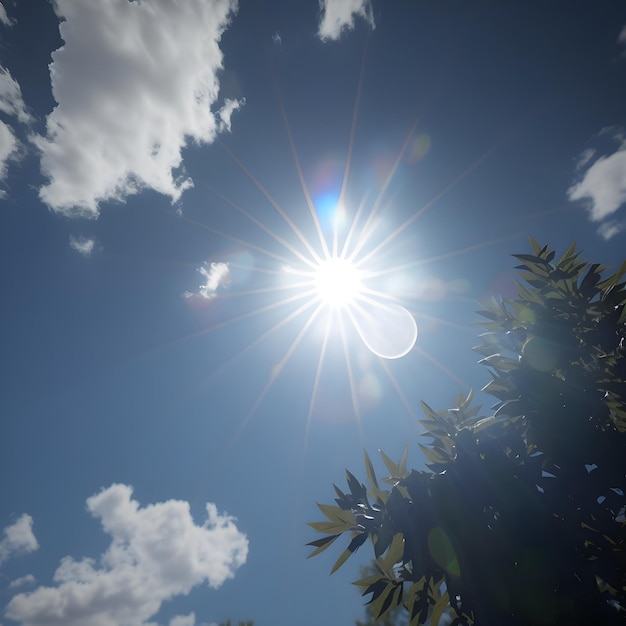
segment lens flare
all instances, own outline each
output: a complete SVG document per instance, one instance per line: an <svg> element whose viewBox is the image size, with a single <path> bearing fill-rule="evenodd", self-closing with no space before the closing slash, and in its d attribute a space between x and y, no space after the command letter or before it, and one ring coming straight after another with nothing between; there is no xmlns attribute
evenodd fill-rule
<svg viewBox="0 0 626 626"><path fill-rule="evenodd" d="M373 301L368 303L366 307L361 307L351 315L356 330L363 342L372 353L382 358L389 359L398 359L408 354L415 345L418 334L417 325L413 316L405 307L395 303L379 302Z"/></svg>

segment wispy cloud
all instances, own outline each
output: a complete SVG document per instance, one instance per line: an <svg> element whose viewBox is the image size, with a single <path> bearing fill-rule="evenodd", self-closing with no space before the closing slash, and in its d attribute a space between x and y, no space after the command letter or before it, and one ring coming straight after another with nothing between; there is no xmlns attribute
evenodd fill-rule
<svg viewBox="0 0 626 626"><path fill-rule="evenodd" d="M620 233L626 231L626 222L624 221L620 222L616 220L612 220L607 222L602 223L598 228L598 233L606 240L608 240Z"/></svg>
<svg viewBox="0 0 626 626"><path fill-rule="evenodd" d="M619 129L604 129L598 136L607 135L610 130L613 145L617 144L617 148L598 157L598 150L587 149L583 152L578 162L577 169L581 174L580 179L568 189L568 196L571 201L582 201L586 202L591 222L601 222L598 232L605 239L609 239L625 229L614 219L610 223L604 222L616 213L626 202L626 142L622 133Z"/></svg>
<svg viewBox="0 0 626 626"><path fill-rule="evenodd" d="M618 37L618 43L624 45L626 45L626 24L621 30Z"/></svg>
<svg viewBox="0 0 626 626"><path fill-rule="evenodd" d="M16 554L30 553L38 549L39 545L33 533L32 528L33 520L31 516L27 514L22 514L15 523L5 528L3 532L4 537L0 543L0 563L12 556Z"/></svg>
<svg viewBox="0 0 626 626"><path fill-rule="evenodd" d="M24 124L29 124L32 120L23 100L20 86L7 69L0 65L0 112ZM0 183L6 178L9 163L19 157L20 151L23 146L16 136L14 128L9 124L0 120ZM0 4L0 21L7 24L3 17L7 17L4 8ZM0 190L0 197L4 197L5 192Z"/></svg>
<svg viewBox="0 0 626 626"><path fill-rule="evenodd" d="M338 40L344 30L353 30L356 17L360 17L366 21L373 29L375 26L371 0L320 0L321 19L318 30L318 37L323 40Z"/></svg>
<svg viewBox="0 0 626 626"><path fill-rule="evenodd" d="M212 263L206 263L198 269L198 270L204 278L204 282L195 293L188 292L184 293L186 297L192 297L196 296L207 299L211 299L216 297L218 288L229 284L231 280L231 274L229 264L222 262L214 262Z"/></svg>
<svg viewBox="0 0 626 626"><path fill-rule="evenodd" d="M36 581L35 577L31 574L29 574L22 577L16 579L12 581L9 585L9 589L15 589L23 586L30 585L34 584Z"/></svg>
<svg viewBox="0 0 626 626"><path fill-rule="evenodd" d="M219 122L219 132L231 132L231 117L233 113L241 108L245 103L245 97L239 100L226 98L224 104L218 112Z"/></svg>
<svg viewBox="0 0 626 626"><path fill-rule="evenodd" d="M143 624L160 610L161 604L175 596L188 594L192 588L205 582L215 589L234 575L236 570L247 560L248 540L236 527L234 518L219 513L214 504L206 504L207 520L201 525L195 524L187 501L170 500L143 507L132 497L132 487L121 484L116 484L87 499L87 508L92 515L100 520L104 531L111 536L111 543L98 562L90 557L77 561L70 557L63 558L54 575L55 586L42 586L31 592L18 594L11 599L5 610L6 617L21 622L23 626L109 626L121 624ZM189 616L179 616L173 625L190 624Z"/></svg>
<svg viewBox="0 0 626 626"><path fill-rule="evenodd" d="M19 143L15 136L11 127L0 120L0 182L6 178L9 162L14 158L17 153ZM4 191L0 190L0 198L6 195Z"/></svg>
<svg viewBox="0 0 626 626"><path fill-rule="evenodd" d="M22 123L28 123L33 119L27 110L23 100L20 85L12 76L8 69L0 66L0 111L4 113L12 116Z"/></svg>
<svg viewBox="0 0 626 626"><path fill-rule="evenodd" d="M15 21L10 18L7 14L5 9L2 3L0 3L0 23L8 27L10 27L14 25Z"/></svg>
<svg viewBox="0 0 626 626"><path fill-rule="evenodd" d="M80 236L76 238L72 235L70 235L69 243L70 247L83 256L90 256L94 249L95 243L95 239L85 238L84 236Z"/></svg>
<svg viewBox="0 0 626 626"><path fill-rule="evenodd" d="M33 139L41 154L41 169L49 182L40 189L40 198L54 210L69 216L98 216L100 201L121 200L145 188L151 188L175 201L193 184L181 168L181 151L187 142L211 143L217 134L219 121L212 109L218 99L219 85L218 74L222 67L223 56L219 46L220 38L237 6L237 0L188 0L181 2L154 0L147 2L72 0L55 0L54 9L61 21L59 28L64 45L53 53L50 69L53 95L57 105L47 119L47 134Z"/></svg>

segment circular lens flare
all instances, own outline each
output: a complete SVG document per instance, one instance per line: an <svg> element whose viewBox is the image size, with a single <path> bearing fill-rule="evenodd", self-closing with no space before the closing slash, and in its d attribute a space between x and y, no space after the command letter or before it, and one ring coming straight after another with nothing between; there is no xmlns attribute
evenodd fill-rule
<svg viewBox="0 0 626 626"><path fill-rule="evenodd" d="M321 262L315 273L315 287L317 295L324 304L333 307L343 307L352 303L360 293L362 288L360 274L355 265L345 258L337 257L331 257Z"/></svg>
<svg viewBox="0 0 626 626"><path fill-rule="evenodd" d="M409 353L416 343L418 332L417 325L413 316L405 307L395 303L373 302L368 302L367 307L359 307L351 316L355 327L361 339L371 352L380 357L387 359L398 359Z"/></svg>

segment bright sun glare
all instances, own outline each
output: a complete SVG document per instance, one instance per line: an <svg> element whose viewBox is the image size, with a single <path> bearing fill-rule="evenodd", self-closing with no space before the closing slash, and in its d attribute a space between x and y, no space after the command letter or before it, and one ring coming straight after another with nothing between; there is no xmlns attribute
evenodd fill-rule
<svg viewBox="0 0 626 626"><path fill-rule="evenodd" d="M316 293L323 304L335 308L348 306L356 300L362 291L361 275L354 263L345 258L335 256L322 261L315 272L315 285Z"/></svg>
<svg viewBox="0 0 626 626"><path fill-rule="evenodd" d="M375 190L373 199L366 194L358 207L349 208L347 191L353 151L359 97L363 73L360 75L342 183L338 194L329 205L327 196L312 197L302 169L285 112L281 105L287 136L308 212L308 226L300 225L301 213L287 212L253 174L226 145L222 145L227 154L256 187L286 227L286 233L214 189L215 194L273 241L275 247L259 244L204 226L207 230L246 248L251 261L230 260L212 264L203 271L207 283L200 288L199 296L213 301L226 276L232 284L237 280L236 273L244 280L255 270L276 278L274 283L240 291L238 295L270 296L265 303L213 326L212 330L259 315L281 310L279 318L244 349L249 349L279 332L293 332L291 342L271 370L269 378L240 428L244 428L273 384L290 361L309 332L321 330L316 371L312 385L306 422L308 427L320 389L320 382L325 359L329 358L331 344L338 345L343 350L353 408L356 415L360 414L363 389L359 380L358 367L351 355L351 339L356 338L378 361L407 407L399 385L385 361L400 359L414 350L418 334L417 324L412 312L403 304L406 292L405 274L412 264L391 249L394 242L426 211L482 162L480 157L439 193L395 227L386 212L389 186L414 141L415 123L410 130L388 173ZM257 266L257 259L264 256L274 261L271 266Z"/></svg>

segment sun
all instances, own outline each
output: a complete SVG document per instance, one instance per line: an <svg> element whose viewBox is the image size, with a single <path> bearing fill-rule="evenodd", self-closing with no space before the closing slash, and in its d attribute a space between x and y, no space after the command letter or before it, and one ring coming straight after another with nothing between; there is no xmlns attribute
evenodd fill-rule
<svg viewBox="0 0 626 626"><path fill-rule="evenodd" d="M351 305L361 294L363 289L361 273L353 262L340 256L332 256L320 262L315 272L314 282L316 294L322 304L332 308L342 308Z"/></svg>

